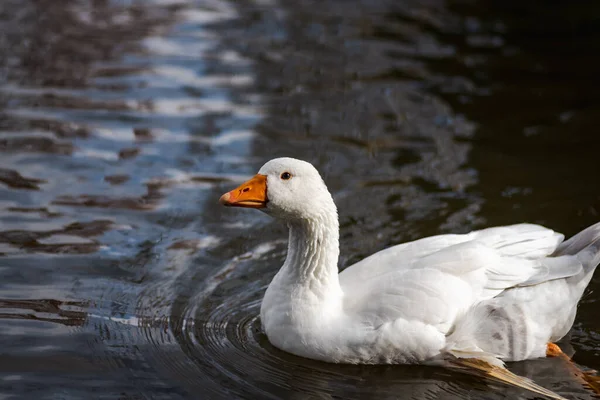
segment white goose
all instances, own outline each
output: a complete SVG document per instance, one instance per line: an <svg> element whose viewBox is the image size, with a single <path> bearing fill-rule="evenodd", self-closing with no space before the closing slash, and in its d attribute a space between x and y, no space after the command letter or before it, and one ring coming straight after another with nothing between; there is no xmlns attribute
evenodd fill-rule
<svg viewBox="0 0 600 400"><path fill-rule="evenodd" d="M553 343L567 334L573 324L577 305L600 260L600 223L593 225L564 243L562 235L539 225L525 224L484 229L461 235L448 234L426 238L385 249L347 268L338 275L339 229L336 206L319 173L310 163L290 158L277 158L266 163L255 177L220 198L220 203L229 206L256 208L286 222L289 228L288 256L267 290L261 306L262 326L272 345L299 356L330 362L375 364L416 363L452 366L526 388L553 398L560 396L508 371L502 363L560 354L560 349Z"/></svg>

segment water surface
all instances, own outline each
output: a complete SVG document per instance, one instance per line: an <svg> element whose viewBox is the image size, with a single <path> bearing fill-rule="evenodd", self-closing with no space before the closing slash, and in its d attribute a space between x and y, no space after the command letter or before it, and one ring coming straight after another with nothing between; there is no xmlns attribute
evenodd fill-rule
<svg viewBox="0 0 600 400"><path fill-rule="evenodd" d="M0 7L0 397L33 399L328 398L498 399L533 398L529 393L434 368L329 365L293 357L272 347L261 331L258 316L261 296L286 255L286 228L258 212L220 208L217 197L257 171L267 159L284 155L307 159L320 169L340 209L342 268L386 246L425 236L527 221L543 224L570 235L599 220L600 204L596 170L598 145L600 13L597 5L505 1L254 1L99 1L65 0L60 8L52 1L1 1ZM600 326L595 309L600 281L595 278L582 302L571 337L575 361L589 368L600 369ZM512 369L565 396L586 399L591 395L571 380L559 360L535 360L511 365Z"/></svg>

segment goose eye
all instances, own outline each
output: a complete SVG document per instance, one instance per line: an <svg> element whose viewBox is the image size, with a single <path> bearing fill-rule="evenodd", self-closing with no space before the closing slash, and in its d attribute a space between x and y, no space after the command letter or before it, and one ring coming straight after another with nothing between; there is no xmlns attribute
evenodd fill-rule
<svg viewBox="0 0 600 400"><path fill-rule="evenodd" d="M288 180L293 176L288 172L283 172L280 176L281 179L284 180Z"/></svg>

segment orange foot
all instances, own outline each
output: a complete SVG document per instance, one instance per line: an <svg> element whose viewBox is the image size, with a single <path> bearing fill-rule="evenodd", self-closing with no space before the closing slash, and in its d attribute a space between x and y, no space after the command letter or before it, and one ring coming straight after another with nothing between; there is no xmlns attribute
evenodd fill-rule
<svg viewBox="0 0 600 400"><path fill-rule="evenodd" d="M594 373L586 372L582 370L561 350L559 346L553 343L547 343L546 357L560 357L568 361L568 366L572 373L586 386L593 390L596 394L600 394L600 377Z"/></svg>
<svg viewBox="0 0 600 400"><path fill-rule="evenodd" d="M553 343L548 343L547 345L546 356L549 357L554 357L563 356L568 358L565 353L563 353L559 346Z"/></svg>

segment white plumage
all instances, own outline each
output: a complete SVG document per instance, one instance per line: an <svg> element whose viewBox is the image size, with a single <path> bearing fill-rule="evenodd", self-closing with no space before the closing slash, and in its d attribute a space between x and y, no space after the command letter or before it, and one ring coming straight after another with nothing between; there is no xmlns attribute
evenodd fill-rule
<svg viewBox="0 0 600 400"><path fill-rule="evenodd" d="M600 224L596 224L566 242L562 235L538 225L524 224L485 229L462 235L439 235L395 246L376 253L338 273L339 237L337 211L332 198L316 169L310 163L288 158L280 158L267 162L258 173L266 179L263 211L287 222L290 232L287 258L266 292L261 309L262 325L269 339L276 347L300 356L336 363L418 363L443 364L455 358L477 358L499 367L505 362L545 356L547 344L563 337L572 326L578 302L600 259ZM238 206L228 197L222 203Z"/></svg>

